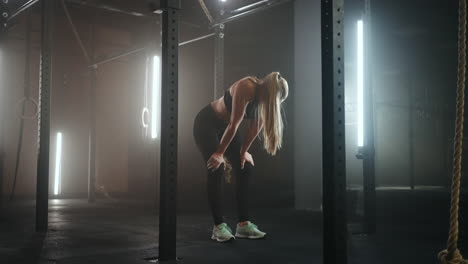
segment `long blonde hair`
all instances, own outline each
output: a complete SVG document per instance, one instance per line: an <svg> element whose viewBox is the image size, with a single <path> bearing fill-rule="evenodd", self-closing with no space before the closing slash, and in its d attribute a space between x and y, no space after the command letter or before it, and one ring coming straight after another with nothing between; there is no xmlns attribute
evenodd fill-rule
<svg viewBox="0 0 468 264"><path fill-rule="evenodd" d="M279 72L273 72L268 75L258 82L260 86L258 91L259 95L258 102L258 115L259 119L263 124L263 134L264 147L267 152L268 153L274 156L281 147L282 145L283 132L284 126L282 118L282 112L281 104L288 96L289 90L287 81L283 78L281 76Z"/></svg>

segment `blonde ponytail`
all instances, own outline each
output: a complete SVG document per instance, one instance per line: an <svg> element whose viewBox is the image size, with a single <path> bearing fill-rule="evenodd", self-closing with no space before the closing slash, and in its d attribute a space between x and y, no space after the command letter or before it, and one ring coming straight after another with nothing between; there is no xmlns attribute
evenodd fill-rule
<svg viewBox="0 0 468 264"><path fill-rule="evenodd" d="M267 152L268 153L274 156L279 149L281 148L282 144L283 132L284 126L281 113L281 103L287 98L289 90L287 82L284 78L283 79L277 71L266 76L262 81L261 87L260 87L263 99L259 101L258 114L259 119L263 122L263 134L264 147Z"/></svg>

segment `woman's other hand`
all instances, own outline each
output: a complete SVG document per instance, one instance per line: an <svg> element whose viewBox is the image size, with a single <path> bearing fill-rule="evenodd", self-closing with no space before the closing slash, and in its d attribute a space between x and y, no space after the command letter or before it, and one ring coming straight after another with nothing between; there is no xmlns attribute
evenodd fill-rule
<svg viewBox="0 0 468 264"><path fill-rule="evenodd" d="M226 160L225 162L224 156L223 154L216 152L212 154L212 155L207 162L207 167L208 169L213 171L218 169L222 164L225 164Z"/></svg>
<svg viewBox="0 0 468 264"><path fill-rule="evenodd" d="M240 157L241 163L241 169L244 169L245 163L247 162L251 164L253 166L255 166L254 163L252 155L248 152L244 152L243 154L242 152Z"/></svg>

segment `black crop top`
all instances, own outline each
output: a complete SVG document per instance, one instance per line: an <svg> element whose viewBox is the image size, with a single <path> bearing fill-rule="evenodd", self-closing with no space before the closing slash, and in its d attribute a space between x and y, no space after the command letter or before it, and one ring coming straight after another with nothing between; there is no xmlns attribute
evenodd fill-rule
<svg viewBox="0 0 468 264"><path fill-rule="evenodd" d="M248 104L246 108L245 114L244 118L249 119L256 119L257 115L257 110L258 106L257 99L255 99L249 103ZM224 102L228 111L231 112L232 110L232 97L229 90L226 90L224 96Z"/></svg>

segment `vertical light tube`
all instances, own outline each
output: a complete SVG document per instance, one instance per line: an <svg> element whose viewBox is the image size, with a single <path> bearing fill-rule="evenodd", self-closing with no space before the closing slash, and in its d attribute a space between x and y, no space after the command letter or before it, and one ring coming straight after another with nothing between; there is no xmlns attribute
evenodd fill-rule
<svg viewBox="0 0 468 264"><path fill-rule="evenodd" d="M54 186L54 195L59 195L61 191L61 170L62 150L62 133L58 131L56 141L56 156L55 167Z"/></svg>
<svg viewBox="0 0 468 264"><path fill-rule="evenodd" d="M153 64L152 87L152 101L151 124L151 138L154 139L158 138L158 134L160 123L160 113L161 105L160 107L161 87L161 62L159 56L153 56Z"/></svg>
<svg viewBox="0 0 468 264"><path fill-rule="evenodd" d="M358 147L364 147L364 24L362 20L357 21L357 111L358 117L357 115L358 133Z"/></svg>

